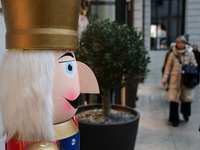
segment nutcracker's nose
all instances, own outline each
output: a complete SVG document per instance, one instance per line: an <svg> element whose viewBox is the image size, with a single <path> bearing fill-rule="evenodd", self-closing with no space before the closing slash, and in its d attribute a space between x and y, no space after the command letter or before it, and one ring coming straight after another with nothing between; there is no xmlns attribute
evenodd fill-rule
<svg viewBox="0 0 200 150"><path fill-rule="evenodd" d="M80 86L80 92L83 93L94 93L98 94L99 92L99 88L97 80L94 74L90 68L86 65L85 64L78 61L77 62L79 76Z"/></svg>

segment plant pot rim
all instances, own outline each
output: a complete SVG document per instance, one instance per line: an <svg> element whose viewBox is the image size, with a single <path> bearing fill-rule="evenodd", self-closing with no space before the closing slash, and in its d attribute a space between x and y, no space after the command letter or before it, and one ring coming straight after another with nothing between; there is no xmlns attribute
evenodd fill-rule
<svg viewBox="0 0 200 150"><path fill-rule="evenodd" d="M92 123L87 122L83 122L78 120L79 123L83 124L100 126L109 126L118 125L127 124L135 121L139 119L140 115L139 112L138 112L132 108L130 107L116 104L112 104L111 107L111 108L115 107L124 108L129 110L135 113L134 115L136 116L132 119L131 119L128 121L121 123L104 124ZM101 104L88 104L90 105L85 105L79 106L78 110L79 108L90 107L95 106L99 107L103 105ZM76 115L77 114L82 113L80 112L77 111ZM86 109L85 111L87 111Z"/></svg>

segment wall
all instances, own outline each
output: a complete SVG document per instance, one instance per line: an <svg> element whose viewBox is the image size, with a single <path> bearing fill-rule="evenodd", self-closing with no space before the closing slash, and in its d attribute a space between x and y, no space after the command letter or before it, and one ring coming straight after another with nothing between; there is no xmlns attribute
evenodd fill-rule
<svg viewBox="0 0 200 150"><path fill-rule="evenodd" d="M134 4L133 2L134 7L132 8L134 8L133 12L134 10L133 15L134 13L133 20L133 26L139 29L138 30L138 31L142 31L143 29L143 1L141 0L134 0Z"/></svg>
<svg viewBox="0 0 200 150"><path fill-rule="evenodd" d="M2 9L1 2L0 3L0 61L1 63L3 53L5 52L5 31L6 33L5 27L4 18L2 13Z"/></svg>
<svg viewBox="0 0 200 150"><path fill-rule="evenodd" d="M144 14L143 18L144 16L143 25L143 29L144 35L143 33L144 37L145 45L148 51L149 49L150 51L150 33L151 17L151 0L144 0Z"/></svg>
<svg viewBox="0 0 200 150"><path fill-rule="evenodd" d="M0 63L2 60L3 55L5 52L5 28L3 15L0 11ZM4 150L5 149L4 144L5 146L4 140L5 142L5 137L0 137L0 150ZM0 115L0 133L4 132L3 131L3 128L1 114ZM1 8L1 2L0 4L0 10Z"/></svg>
<svg viewBox="0 0 200 150"><path fill-rule="evenodd" d="M134 0L134 4L133 2L134 8L133 6L134 10L133 21L133 26L137 28L139 32L140 31L144 32L143 33L143 36L146 48L148 49L146 50L150 50L150 27L151 19L150 21L151 15L151 7L150 2L152 1L148 0Z"/></svg>
<svg viewBox="0 0 200 150"><path fill-rule="evenodd" d="M199 17L200 11L200 0L187 0L186 3L186 7L185 24L185 34L189 34L190 35L189 38L189 43L192 44L197 44L199 47L200 50L200 15Z"/></svg>
<svg viewBox="0 0 200 150"><path fill-rule="evenodd" d="M0 61L1 63L3 53L5 52L5 31L6 33L5 29L4 18L2 13L0 13Z"/></svg>

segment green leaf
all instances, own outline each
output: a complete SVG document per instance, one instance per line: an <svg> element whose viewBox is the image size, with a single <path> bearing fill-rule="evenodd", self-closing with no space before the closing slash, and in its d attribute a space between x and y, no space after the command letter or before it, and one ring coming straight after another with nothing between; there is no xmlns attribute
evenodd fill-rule
<svg viewBox="0 0 200 150"><path fill-rule="evenodd" d="M147 66L151 62L149 57L148 52L145 48L144 42L142 38L142 32L138 32L136 28L127 26L126 24L120 24L114 21L113 22L108 19L102 20L96 19L91 17L89 21L90 23L82 34L80 41L80 49L76 50L77 60L81 61L85 63L92 69L96 76L101 89L109 89L116 85L124 86L130 83L137 83L139 78L146 78L149 71Z"/></svg>

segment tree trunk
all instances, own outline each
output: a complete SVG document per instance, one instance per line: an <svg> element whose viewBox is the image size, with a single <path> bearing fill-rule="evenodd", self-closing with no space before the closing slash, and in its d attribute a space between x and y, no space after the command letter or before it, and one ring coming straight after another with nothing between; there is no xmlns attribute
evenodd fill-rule
<svg viewBox="0 0 200 150"><path fill-rule="evenodd" d="M110 90L108 89L106 89L101 92L103 92L102 97L102 117L104 118L109 117L110 113L111 106L110 97Z"/></svg>

